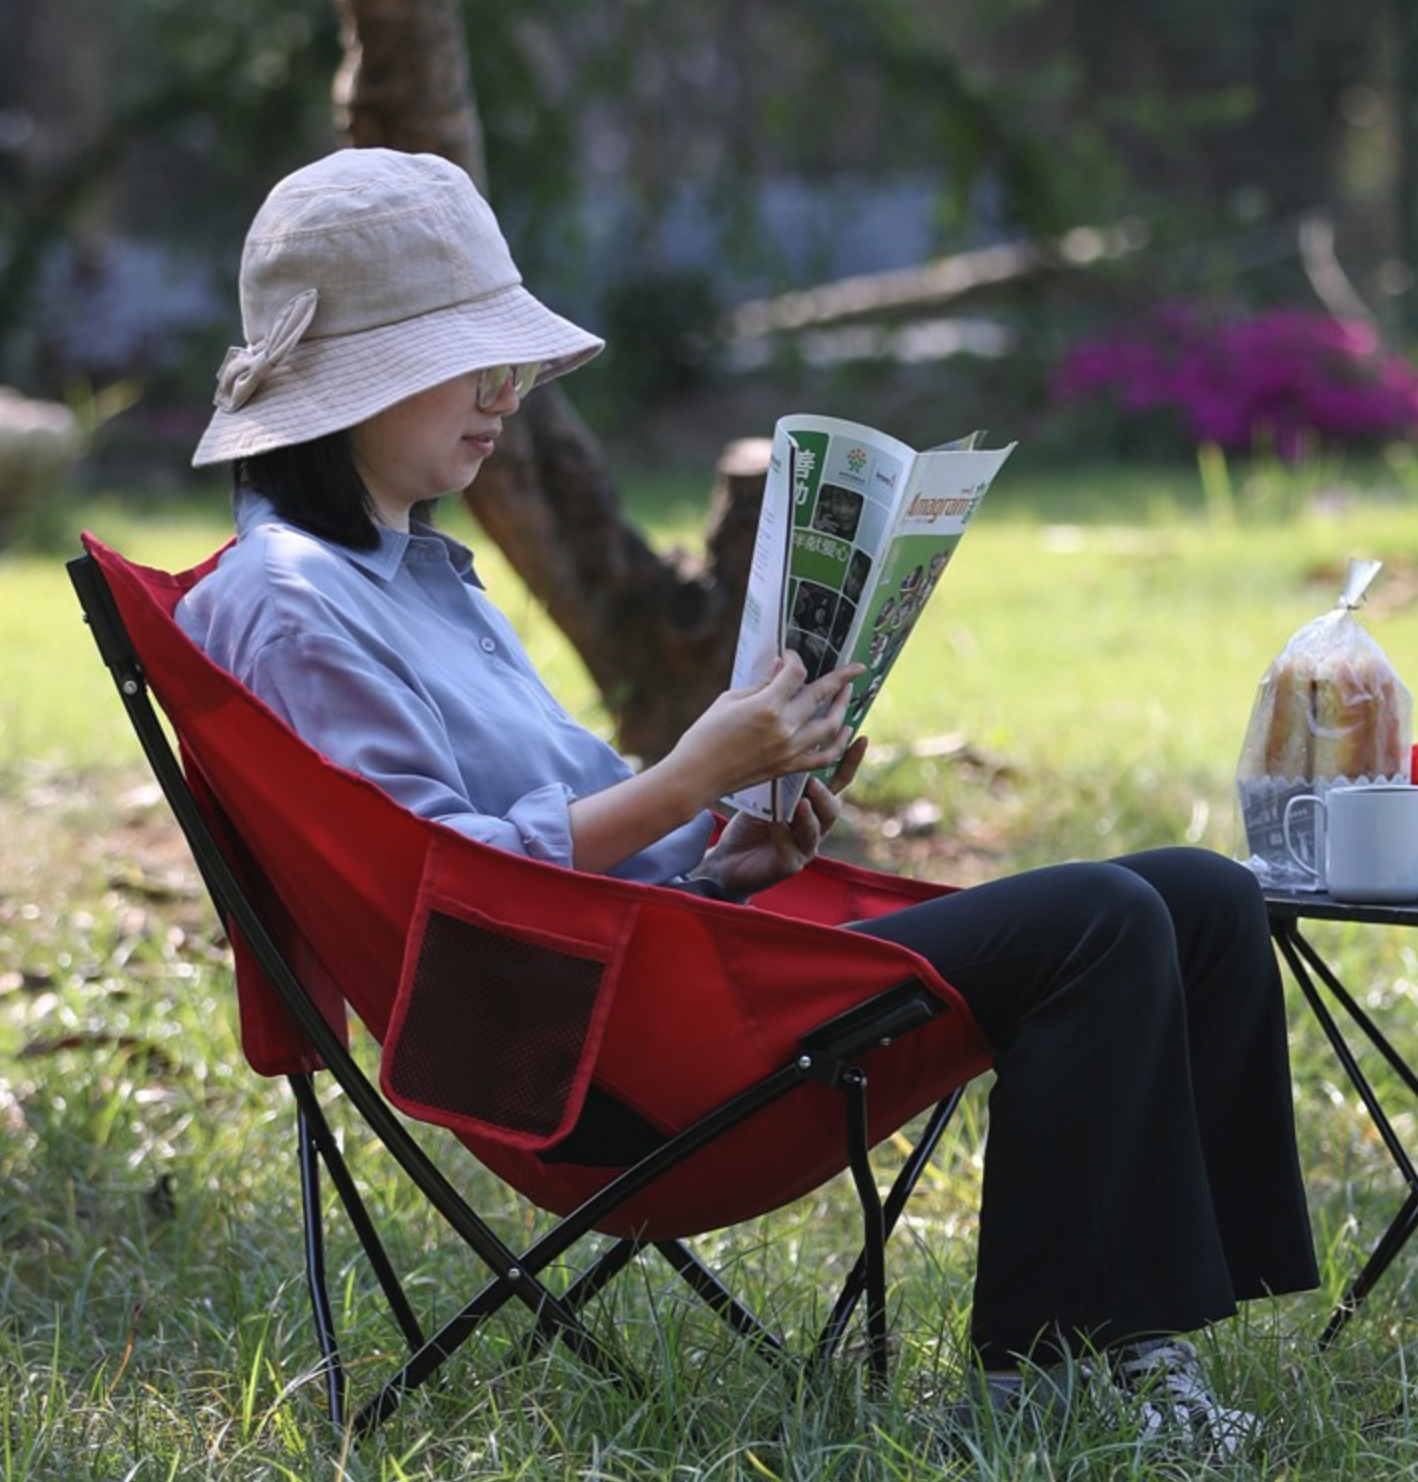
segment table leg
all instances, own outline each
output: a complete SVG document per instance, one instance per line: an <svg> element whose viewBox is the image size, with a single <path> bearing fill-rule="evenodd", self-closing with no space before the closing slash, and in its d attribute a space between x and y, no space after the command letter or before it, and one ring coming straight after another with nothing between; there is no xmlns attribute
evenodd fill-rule
<svg viewBox="0 0 1418 1482"><path fill-rule="evenodd" d="M1322 996L1316 977L1374 1048L1378 1050L1414 1095L1418 1098L1418 1076L1302 934L1293 919L1272 920L1272 932L1283 957L1342 1066L1362 1100L1409 1191L1400 1210L1388 1226L1358 1277L1352 1282L1329 1319L1318 1342L1322 1348L1331 1344L1418 1228L1418 1169L1398 1136L1387 1113Z"/></svg>
<svg viewBox="0 0 1418 1482"><path fill-rule="evenodd" d="M1418 1227L1418 1193L1411 1192L1397 1215L1386 1230L1362 1271L1353 1281L1330 1317L1318 1341L1320 1349L1328 1347L1374 1287Z"/></svg>

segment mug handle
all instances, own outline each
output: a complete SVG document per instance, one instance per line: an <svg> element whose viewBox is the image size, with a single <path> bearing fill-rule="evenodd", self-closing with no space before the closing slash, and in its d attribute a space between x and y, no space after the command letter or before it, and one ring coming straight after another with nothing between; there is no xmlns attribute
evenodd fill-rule
<svg viewBox="0 0 1418 1482"><path fill-rule="evenodd" d="M1291 822L1293 810L1300 804L1310 804L1327 815L1326 803L1323 797L1315 794L1301 794L1290 798L1286 803L1282 817L1282 830L1285 847L1291 858L1300 869L1317 880L1320 878L1320 870L1302 857L1293 844Z"/></svg>

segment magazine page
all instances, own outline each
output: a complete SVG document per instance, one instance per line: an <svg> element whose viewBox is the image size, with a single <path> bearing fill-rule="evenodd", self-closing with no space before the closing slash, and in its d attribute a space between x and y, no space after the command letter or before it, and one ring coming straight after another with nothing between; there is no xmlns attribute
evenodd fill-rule
<svg viewBox="0 0 1418 1482"><path fill-rule="evenodd" d="M782 419L777 429L759 536L766 545L761 573L757 553L744 619L752 641L742 629L733 682L737 686L766 677L777 654L790 647L802 656L810 679L848 662L863 663L866 672L855 682L846 723L857 731L992 480L1014 446L993 452L974 449L976 436L917 455L903 443L861 425L828 418L799 416ZM761 817L781 818L794 806L808 780L804 774L741 792L725 801ZM777 645L766 642L771 613L781 613Z"/></svg>
<svg viewBox="0 0 1418 1482"><path fill-rule="evenodd" d="M785 417L777 423L732 679L735 688L767 679L776 658L789 647L800 653L811 679L838 666L858 627L857 616L891 532L898 498L915 455L907 445L858 423L805 414ZM766 784L726 799L735 806L765 817L781 817L779 788ZM794 802L804 783L797 779Z"/></svg>
<svg viewBox="0 0 1418 1482"><path fill-rule="evenodd" d="M918 457L902 501L899 517L879 563L872 592L863 603L853 641L843 654L842 662L863 664L866 672L855 681L845 723L856 733L928 602L940 582L966 530L1002 464L1014 447L993 451L974 450L966 446L933 450Z"/></svg>
<svg viewBox="0 0 1418 1482"><path fill-rule="evenodd" d="M773 438L731 677L731 686L737 688L761 681L769 675L781 650L784 621L783 605L787 587L792 517L791 491L794 477L795 447L780 423Z"/></svg>

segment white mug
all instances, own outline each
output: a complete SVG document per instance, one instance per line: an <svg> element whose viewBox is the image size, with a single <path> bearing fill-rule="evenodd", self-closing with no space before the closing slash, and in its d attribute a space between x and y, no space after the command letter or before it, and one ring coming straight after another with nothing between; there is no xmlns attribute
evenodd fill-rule
<svg viewBox="0 0 1418 1482"><path fill-rule="evenodd" d="M1287 851L1307 874L1314 875L1335 899L1352 902L1418 902L1418 787L1405 784L1360 784L1330 788L1324 795L1304 794L1291 798L1285 807L1282 824ZM1291 838L1292 811L1303 803L1321 810L1327 823L1323 832L1323 874L1300 855Z"/></svg>

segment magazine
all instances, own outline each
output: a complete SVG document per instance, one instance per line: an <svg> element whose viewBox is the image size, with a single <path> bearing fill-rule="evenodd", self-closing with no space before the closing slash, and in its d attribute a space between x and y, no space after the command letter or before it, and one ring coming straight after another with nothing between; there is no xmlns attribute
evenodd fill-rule
<svg viewBox="0 0 1418 1482"><path fill-rule="evenodd" d="M734 688L766 680L778 656L790 648L802 657L810 680L846 663L861 663L866 670L854 683L845 721L855 735L994 477L1015 445L991 452L980 448L980 433L920 453L884 433L856 423L812 414L781 418L775 430L732 676ZM788 818L810 775L798 774L733 794L724 801L757 817Z"/></svg>

